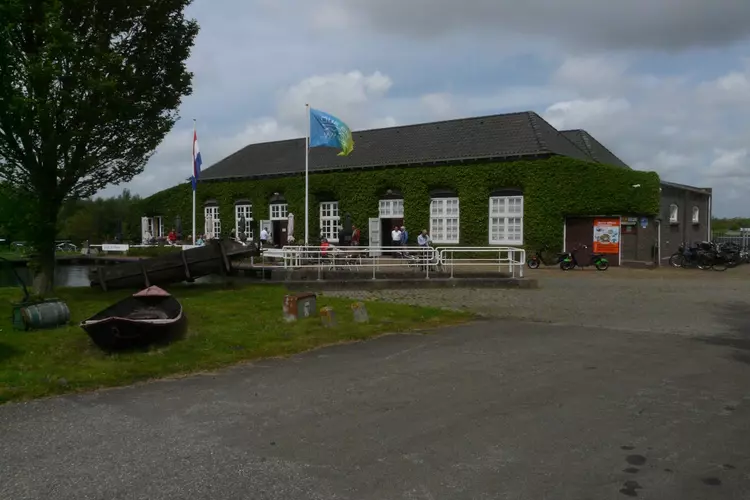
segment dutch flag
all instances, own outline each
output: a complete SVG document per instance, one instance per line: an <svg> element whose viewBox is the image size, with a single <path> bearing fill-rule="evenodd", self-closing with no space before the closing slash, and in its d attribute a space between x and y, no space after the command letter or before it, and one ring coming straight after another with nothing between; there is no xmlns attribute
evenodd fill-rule
<svg viewBox="0 0 750 500"><path fill-rule="evenodd" d="M197 181L198 177L199 179L202 160L197 137L197 133L194 129L193 146L193 175Z"/></svg>

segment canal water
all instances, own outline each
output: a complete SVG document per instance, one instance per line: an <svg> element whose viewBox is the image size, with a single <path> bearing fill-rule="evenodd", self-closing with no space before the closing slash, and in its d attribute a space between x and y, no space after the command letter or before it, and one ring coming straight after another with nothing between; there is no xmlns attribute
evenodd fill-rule
<svg viewBox="0 0 750 500"><path fill-rule="evenodd" d="M55 273L55 286L66 287L86 287L90 286L89 271L92 266L76 265L57 265ZM12 269L7 266L0 266L0 287L9 287L18 286L16 277ZM27 286L31 286L32 276L28 268L24 267L15 267L14 269Z"/></svg>
<svg viewBox="0 0 750 500"><path fill-rule="evenodd" d="M76 265L57 265L55 273L55 287L90 287L90 282L89 272L96 266ZM24 267L15 267L12 269L4 265L0 265L0 287L12 287L19 286L16 277L13 272L13 269L28 287L32 285L32 275L28 268ZM198 284L216 284L224 281L223 277L216 275L209 275L194 280ZM234 280L247 281L240 278L234 278Z"/></svg>

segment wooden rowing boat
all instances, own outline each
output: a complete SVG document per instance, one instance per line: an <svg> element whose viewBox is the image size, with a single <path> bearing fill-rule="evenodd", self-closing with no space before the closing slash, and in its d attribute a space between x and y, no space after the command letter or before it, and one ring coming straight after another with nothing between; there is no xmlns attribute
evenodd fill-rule
<svg viewBox="0 0 750 500"><path fill-rule="evenodd" d="M98 347L106 351L118 351L145 347L149 345L167 343L182 337L186 332L187 320L180 302L165 290L155 286L151 286L114 304L84 321L80 325Z"/></svg>

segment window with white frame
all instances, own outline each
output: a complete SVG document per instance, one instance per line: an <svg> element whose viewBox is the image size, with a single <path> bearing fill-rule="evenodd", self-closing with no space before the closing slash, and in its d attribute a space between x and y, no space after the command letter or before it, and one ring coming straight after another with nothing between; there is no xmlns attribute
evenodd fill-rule
<svg viewBox="0 0 750 500"><path fill-rule="evenodd" d="M669 222L674 224L679 222L679 210L678 205L674 204L671 204L669 208Z"/></svg>
<svg viewBox="0 0 750 500"><path fill-rule="evenodd" d="M147 229L150 234L155 238L160 238L164 236L164 230L163 219L160 215L155 217L151 217L147 219Z"/></svg>
<svg viewBox="0 0 750 500"><path fill-rule="evenodd" d="M219 217L219 207L214 205L215 206L205 206L204 211L205 220L204 229L205 233L208 238L219 238L221 234L221 223Z"/></svg>
<svg viewBox="0 0 750 500"><path fill-rule="evenodd" d="M430 235L434 243L448 244L459 243L459 198L433 198L430 204Z"/></svg>
<svg viewBox="0 0 750 500"><path fill-rule="evenodd" d="M240 233L244 232L248 240L252 240L253 236L252 221L253 221L252 204L246 203L235 205L235 236L239 238ZM244 228L240 226L240 221L243 216L245 219L245 226Z"/></svg>
<svg viewBox="0 0 750 500"><path fill-rule="evenodd" d="M332 242L338 242L339 226L340 220L339 207L338 202L324 202L320 204L320 228L321 236Z"/></svg>
<svg viewBox="0 0 750 500"><path fill-rule="evenodd" d="M379 216L382 218L404 218L404 204L403 199L392 199L390 200L380 200L379 205Z"/></svg>
<svg viewBox="0 0 750 500"><path fill-rule="evenodd" d="M518 195L516 196L502 196L490 197L489 202L489 243L495 245L519 245L523 244L523 196Z"/></svg>
<svg viewBox="0 0 750 500"><path fill-rule="evenodd" d="M700 214L699 207L695 206L693 206L692 211L692 223L695 224L699 224L700 220Z"/></svg>
<svg viewBox="0 0 750 500"><path fill-rule="evenodd" d="M288 217L288 204L284 203L275 203L270 205L270 220L286 220Z"/></svg>
<svg viewBox="0 0 750 500"><path fill-rule="evenodd" d="M154 217L143 217L141 226L142 232L142 244L150 244L153 239L159 239L164 237L164 231L163 218L159 215Z"/></svg>

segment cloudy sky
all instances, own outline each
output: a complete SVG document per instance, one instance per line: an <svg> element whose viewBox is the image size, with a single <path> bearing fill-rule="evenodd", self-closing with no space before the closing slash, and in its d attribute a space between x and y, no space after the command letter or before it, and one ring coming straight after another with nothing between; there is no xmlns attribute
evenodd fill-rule
<svg viewBox="0 0 750 500"><path fill-rule="evenodd" d="M204 168L249 143L304 136L305 102L339 116L355 129L359 129L533 109L559 128L585 128L634 168L657 171L665 180L714 188L716 216L750 215L750 118L750 2L737 0L630 0L626 2L587 0L236 0L195 0L189 12L202 26L189 65L195 74L193 95L185 99L178 124L162 144L143 174L127 185L108 188L102 195L118 194L123 186L145 196L185 180L190 174L192 119L197 119Z"/></svg>

